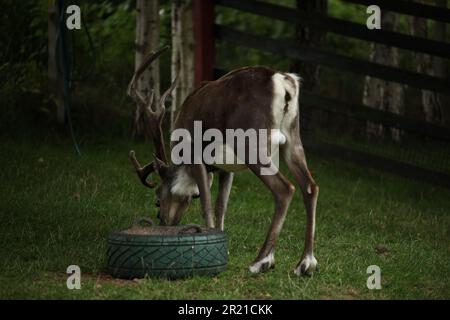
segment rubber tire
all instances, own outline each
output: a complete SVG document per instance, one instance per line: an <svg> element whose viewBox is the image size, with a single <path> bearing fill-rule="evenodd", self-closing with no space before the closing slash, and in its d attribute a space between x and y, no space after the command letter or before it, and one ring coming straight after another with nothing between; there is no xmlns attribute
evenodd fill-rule
<svg viewBox="0 0 450 320"><path fill-rule="evenodd" d="M222 231L209 231L200 233L173 235L132 235L119 232L112 233L108 238L107 261L108 272L114 277L128 279L151 277L163 277L173 279L191 277L195 275L214 275L226 270L228 261L227 237Z"/></svg>

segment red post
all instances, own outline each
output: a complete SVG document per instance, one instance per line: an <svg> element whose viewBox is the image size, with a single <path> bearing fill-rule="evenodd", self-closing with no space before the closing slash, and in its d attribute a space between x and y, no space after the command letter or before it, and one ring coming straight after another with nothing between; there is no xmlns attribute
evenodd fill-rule
<svg viewBox="0 0 450 320"><path fill-rule="evenodd" d="M212 0L194 0L193 18L194 26L195 49L194 50L195 72L195 85L198 86L203 81L213 80L214 76L215 52L214 25L214 5Z"/></svg>

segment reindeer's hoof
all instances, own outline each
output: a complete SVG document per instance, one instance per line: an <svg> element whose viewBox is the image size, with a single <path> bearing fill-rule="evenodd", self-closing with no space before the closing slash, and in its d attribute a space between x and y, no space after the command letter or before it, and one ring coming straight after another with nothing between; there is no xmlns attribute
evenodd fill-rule
<svg viewBox="0 0 450 320"><path fill-rule="evenodd" d="M275 267L275 261L273 252L272 251L269 255L259 261L255 262L249 266L249 271L254 274L267 271L267 270L272 269Z"/></svg>
<svg viewBox="0 0 450 320"><path fill-rule="evenodd" d="M294 271L294 273L298 276L304 275L309 276L311 276L315 270L316 271L318 269L318 265L317 261L313 255L306 255L301 261Z"/></svg>

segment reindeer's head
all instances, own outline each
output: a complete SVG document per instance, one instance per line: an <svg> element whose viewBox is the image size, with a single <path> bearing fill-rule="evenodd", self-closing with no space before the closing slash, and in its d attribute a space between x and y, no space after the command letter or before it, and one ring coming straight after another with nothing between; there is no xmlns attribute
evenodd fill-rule
<svg viewBox="0 0 450 320"><path fill-rule="evenodd" d="M154 91L152 89L149 95L145 96L136 88L136 83L142 74L168 47L164 47L156 52L149 55L141 66L136 71L128 88L128 94L133 98L140 108L146 111L149 123L149 129L153 142L156 154L154 161L142 167L136 158L134 151L130 151L130 159L142 183L149 188L155 188L156 184L152 181L147 180L151 173L156 173L160 176L161 183L156 189L156 205L159 209L158 216L161 225L175 225L179 223L183 215L190 203L193 197L199 195L194 193L178 192L174 187L180 177L182 168L170 165L166 157L162 131L162 126L165 113L165 100L175 88L178 81L178 76L170 87L161 97L159 101L156 101Z"/></svg>
<svg viewBox="0 0 450 320"><path fill-rule="evenodd" d="M157 158L152 162L143 167L139 163L135 156L134 151L130 151L130 158L143 185L151 189L155 188L156 200L155 205L158 209L157 217L160 221L160 225L177 225L193 199L199 196L198 192L195 188L189 189L194 183L186 180L184 168L166 164L165 162ZM160 178L160 183L158 186L153 181L149 181L148 178L152 173L156 173ZM190 185L182 185L187 183Z"/></svg>

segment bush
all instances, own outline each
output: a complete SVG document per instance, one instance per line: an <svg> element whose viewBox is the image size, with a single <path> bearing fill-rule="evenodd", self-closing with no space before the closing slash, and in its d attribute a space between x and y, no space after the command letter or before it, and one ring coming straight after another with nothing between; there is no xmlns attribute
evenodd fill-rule
<svg viewBox="0 0 450 320"><path fill-rule="evenodd" d="M2 131L11 126L16 127L28 119L32 119L46 111L45 106L48 100L46 96L47 84L46 66L47 54L47 19L46 2L42 0L21 1L5 0L0 3L0 11L2 23L0 27L0 45L1 49L0 54L0 91Z"/></svg>

